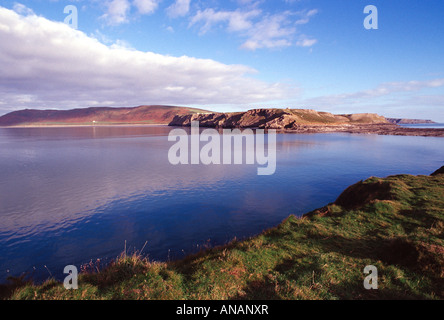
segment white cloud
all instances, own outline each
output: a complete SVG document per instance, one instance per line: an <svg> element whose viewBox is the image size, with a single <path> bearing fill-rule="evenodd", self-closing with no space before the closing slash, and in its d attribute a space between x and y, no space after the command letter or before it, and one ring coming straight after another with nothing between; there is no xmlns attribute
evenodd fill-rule
<svg viewBox="0 0 444 320"><path fill-rule="evenodd" d="M187 15L190 10L190 6L191 0L176 0L171 6L167 8L167 15L173 18L180 17Z"/></svg>
<svg viewBox="0 0 444 320"><path fill-rule="evenodd" d="M297 47L298 46L305 47L311 47L317 43L317 40L315 39L301 39L296 42Z"/></svg>
<svg viewBox="0 0 444 320"><path fill-rule="evenodd" d="M133 4L137 9L140 14L150 14L154 13L157 9L161 0L134 0Z"/></svg>
<svg viewBox="0 0 444 320"><path fill-rule="evenodd" d="M30 15L34 14L33 10L29 8L22 4L18 3L14 3L13 8L14 11L22 15Z"/></svg>
<svg viewBox="0 0 444 320"><path fill-rule="evenodd" d="M35 15L22 16L13 11L0 7L0 104L5 111L7 105L11 110L27 107L36 108L66 108L108 105L112 106L133 106L148 103L186 105L248 104L289 98L298 91L279 83L270 84L248 77L256 71L246 66L238 65L227 65L210 59L199 59L185 56L179 57L166 56L150 52L143 52L128 48L126 43L120 44L106 45L91 37L60 22L54 22Z"/></svg>
<svg viewBox="0 0 444 320"><path fill-rule="evenodd" d="M339 95L338 97L351 102L364 99L377 98L397 93L403 93L416 92L420 91L424 89L431 88L444 87L444 79L432 79L434 80L417 81L395 82L391 82L383 83L373 89L347 94Z"/></svg>
<svg viewBox="0 0 444 320"><path fill-rule="evenodd" d="M204 34L211 30L214 26L220 23L226 23L228 31L241 31L250 29L253 25L252 19L261 15L262 11L256 9L248 11L234 10L236 11L216 11L211 8L202 11L200 10L193 16L191 20L189 25L192 26L201 22L204 24L200 28L200 33Z"/></svg>
<svg viewBox="0 0 444 320"><path fill-rule="evenodd" d="M263 18L263 19L255 24L253 28L248 31L248 35L249 39L242 45L242 48L253 50L261 48L271 48L288 47L292 45L292 37L296 32L296 28L287 21L287 14L277 14Z"/></svg>
<svg viewBox="0 0 444 320"><path fill-rule="evenodd" d="M128 23L128 14L130 10L131 6L130 2L127 0L111 0L106 3L106 8L107 8L105 13L102 17L102 19L106 20L108 24L113 25L119 25L123 23Z"/></svg>
<svg viewBox="0 0 444 320"><path fill-rule="evenodd" d="M316 9L296 12L289 11L273 14L267 14L257 8L258 3L254 2L251 8L247 10L239 9L232 11L217 11L211 8L200 10L194 15L190 21L189 26L200 25L200 35L205 34L217 25L224 24L228 32L238 33L244 41L240 48L251 50L256 50L262 48L277 48L288 47L294 45L306 47L312 46L318 41L315 39L309 39L303 35L299 35L297 27L303 24L307 24L314 15L318 12ZM251 2L247 1L248 5Z"/></svg>
<svg viewBox="0 0 444 320"><path fill-rule="evenodd" d="M311 17L316 15L318 12L318 10L316 9L311 9L313 10L299 12L299 14L301 15L301 19L300 17L295 23L298 25L301 25L306 24L309 22Z"/></svg>
<svg viewBox="0 0 444 320"><path fill-rule="evenodd" d="M162 0L133 0L131 3L130 0L108 0L105 4L106 9L104 13L101 18L107 22L107 24L115 26L130 22L129 21L129 17L132 9L134 7L138 14L145 15L153 14L158 8L159 4Z"/></svg>
<svg viewBox="0 0 444 320"><path fill-rule="evenodd" d="M383 83L371 89L348 93L336 94L321 96L300 101L300 104L310 108L330 110L341 110L345 113L367 112L375 112L385 116L400 117L407 117L412 114L414 118L423 117L417 113L423 113L424 117L436 119L444 119L444 112L438 113L436 109L444 106L444 94L424 94L420 92L444 87L444 79L440 78L431 80L417 81L393 82Z"/></svg>

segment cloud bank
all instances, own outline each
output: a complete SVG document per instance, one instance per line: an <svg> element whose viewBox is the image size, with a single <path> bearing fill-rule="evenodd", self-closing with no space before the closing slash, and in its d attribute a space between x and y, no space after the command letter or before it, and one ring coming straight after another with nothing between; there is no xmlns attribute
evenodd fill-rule
<svg viewBox="0 0 444 320"><path fill-rule="evenodd" d="M0 109L10 111L25 108L51 108L66 109L76 107L101 106L133 106L146 103L159 104L189 105L245 104L290 98L298 91L279 83L270 84L250 77L258 71L247 66L239 65L227 65L210 59L199 59L187 56L175 57L129 49L115 44L105 45L96 39L59 22L54 22L29 12L20 13L0 7Z"/></svg>
<svg viewBox="0 0 444 320"><path fill-rule="evenodd" d="M415 80L409 81L389 82L383 83L371 89L354 92L335 94L320 96L299 101L300 105L311 106L328 111L334 111L338 113L374 112L389 117L396 117L430 119L440 122L444 122L444 96L441 89L444 88L444 78L437 78L435 79L425 80L419 81Z"/></svg>

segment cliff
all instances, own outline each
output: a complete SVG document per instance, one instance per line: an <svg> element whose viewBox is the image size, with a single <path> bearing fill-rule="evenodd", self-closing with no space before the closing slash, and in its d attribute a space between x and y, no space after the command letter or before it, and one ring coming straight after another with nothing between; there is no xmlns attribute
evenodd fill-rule
<svg viewBox="0 0 444 320"><path fill-rule="evenodd" d="M176 115L186 115L206 111L198 109L184 108L172 106L141 106L132 108L113 108L103 107L68 110L24 110L12 112L0 117L0 126L28 126L51 125L90 125L94 124L98 125L115 124L169 124Z"/></svg>
<svg viewBox="0 0 444 320"><path fill-rule="evenodd" d="M342 115L335 115L330 113L304 109L255 109L246 112L226 113L199 113L184 115L178 115L171 120L170 126L191 126L191 122L195 121L199 122L200 127L219 128L248 128L271 129L291 133L345 133L366 134L389 135L418 136L425 136L444 137L444 129L414 128L407 128L391 123L384 117L374 114L369 113Z"/></svg>
<svg viewBox="0 0 444 320"><path fill-rule="evenodd" d="M319 126L335 126L359 124L390 124L385 118L376 114L368 114L335 115L330 113L304 109L254 109L246 112L228 113L205 113L189 115L177 115L170 124L170 126L190 126L192 121L199 121L201 127L230 128L252 128L296 130L306 125Z"/></svg>

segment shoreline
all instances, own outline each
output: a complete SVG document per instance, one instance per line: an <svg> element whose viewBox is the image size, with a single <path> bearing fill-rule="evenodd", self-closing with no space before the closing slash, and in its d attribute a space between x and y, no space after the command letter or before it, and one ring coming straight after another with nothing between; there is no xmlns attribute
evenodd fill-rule
<svg viewBox="0 0 444 320"><path fill-rule="evenodd" d="M391 124L364 124L360 125L299 125L296 129L274 128L265 128L265 131L270 130L276 130L277 133L286 134L315 134L338 133L342 133L366 135L408 136L437 137L444 137L444 128L409 128ZM220 130L227 129L264 129L260 127L244 127L240 126L232 127L220 127L211 125L203 126L201 124L201 128L211 128ZM170 127L184 128L189 128L190 125L170 125Z"/></svg>
<svg viewBox="0 0 444 320"><path fill-rule="evenodd" d="M356 125L299 125L296 129L274 128L267 128L264 130L276 130L277 133L284 134L305 134L340 133L367 135L405 136L436 137L444 137L444 128L415 128L407 127L391 124L358 124ZM106 124L84 125L80 124L42 125L29 125L7 126L0 126L0 129L19 128L19 129L28 128L95 128L118 127L171 127L182 128L191 127L188 125L157 124L123 124L116 123L114 124ZM228 129L263 129L255 127L228 127L206 126L201 126L201 128Z"/></svg>
<svg viewBox="0 0 444 320"><path fill-rule="evenodd" d="M384 117L377 114L365 113L361 114L335 115L330 113L304 109L254 109L246 112L234 113L220 113L185 115L177 115L168 126L190 127L193 122L198 122L201 128L232 129L237 128L242 129L255 128L267 130L275 130L279 132L299 134L297 133L345 133L366 134L389 135L418 136L427 136L444 137L444 129L420 128L407 128L391 123Z"/></svg>
<svg viewBox="0 0 444 320"><path fill-rule="evenodd" d="M287 133L342 133L376 135L399 136L411 136L434 137L444 137L444 129L430 128L409 128L396 125L386 124L367 124L363 125L332 126L302 126L295 130L288 130L282 129Z"/></svg>
<svg viewBox="0 0 444 320"><path fill-rule="evenodd" d="M67 124L59 125L28 125L6 126L0 126L0 129L17 128L85 128L108 127L150 127L168 126L168 124L130 124L132 123L126 124L121 124L115 123L117 124L103 124L87 125L75 124L71 125Z"/></svg>
<svg viewBox="0 0 444 320"><path fill-rule="evenodd" d="M440 236L444 222L441 194L443 190L444 166L431 175L394 175L383 178L373 177L350 186L340 195L336 201L316 210L307 213L300 218L291 215L279 225L242 241L234 240L225 245L209 248L176 261L162 262L150 261L138 254L130 255L124 253L109 265L104 266L91 261L90 265L85 265L79 279L79 290L66 290L62 283L52 278L39 285L23 279L9 285L0 285L1 299L16 300L110 300L114 299L131 300L141 299L172 300L245 300L252 299L269 300L278 299L291 300L410 299L443 300L444 296L442 275L444 271L444 246ZM378 291L365 291L362 286L364 267L373 264L384 277L380 279ZM409 280L399 282L400 275Z"/></svg>

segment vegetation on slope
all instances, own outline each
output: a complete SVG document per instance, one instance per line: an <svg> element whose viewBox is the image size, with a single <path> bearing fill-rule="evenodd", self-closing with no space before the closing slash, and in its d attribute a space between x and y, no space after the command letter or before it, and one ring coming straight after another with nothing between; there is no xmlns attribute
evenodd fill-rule
<svg viewBox="0 0 444 320"><path fill-rule="evenodd" d="M378 299L444 299L444 174L442 169L431 176L418 176L402 175L385 178L371 178L348 188L334 203L299 218L291 216L279 226L245 241L234 241L223 247L213 248L179 261L164 263L151 262L135 254L131 256L124 255L103 269L98 261L83 267L78 290L68 291L58 282L50 280L41 285L26 284L12 291L11 299L153 299L158 300L175 299ZM363 284L365 276L364 269L367 265L377 266L379 276L379 290L365 290Z"/></svg>
<svg viewBox="0 0 444 320"><path fill-rule="evenodd" d="M172 106L141 106L130 108L114 108L102 107L66 110L23 110L12 112L0 117L0 126L56 126L79 125L104 125L127 124L169 124L176 115L189 115L207 111L198 109Z"/></svg>

